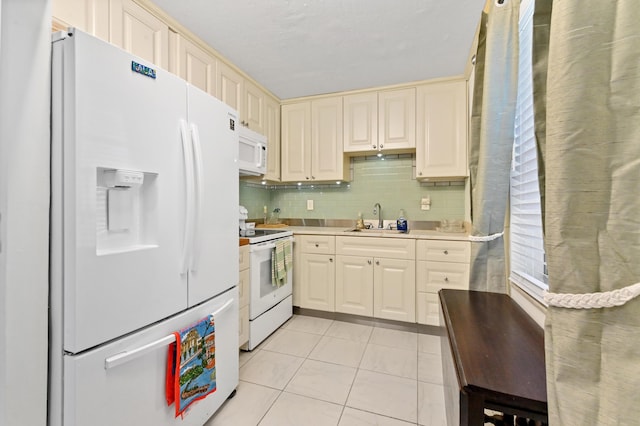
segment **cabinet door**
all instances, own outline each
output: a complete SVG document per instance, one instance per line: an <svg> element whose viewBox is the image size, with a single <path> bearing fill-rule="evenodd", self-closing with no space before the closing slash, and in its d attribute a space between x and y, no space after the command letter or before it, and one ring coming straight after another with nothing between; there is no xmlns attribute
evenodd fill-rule
<svg viewBox="0 0 640 426"><path fill-rule="evenodd" d="M165 69L169 69L169 32L168 25L138 5L132 0L111 0L110 24L111 28L111 42L129 52Z"/></svg>
<svg viewBox="0 0 640 426"><path fill-rule="evenodd" d="M396 259L380 259L376 258L374 271L374 317L411 322L415 322L415 261Z"/></svg>
<svg viewBox="0 0 640 426"><path fill-rule="evenodd" d="M226 64L220 61L218 64L217 79L218 88L217 89L217 97L225 103L235 109L239 113L241 121L243 121L242 113L243 100L242 102L244 80L242 76Z"/></svg>
<svg viewBox="0 0 640 426"><path fill-rule="evenodd" d="M300 307L305 308L334 312L335 310L335 264L333 255L322 255L303 253L301 256L302 279L301 286L301 294Z"/></svg>
<svg viewBox="0 0 640 426"><path fill-rule="evenodd" d="M97 37L105 41L109 41L109 22L110 18L109 7L109 2L102 0L54 0L52 4L52 15L53 25L56 30L65 30L69 27L74 27Z"/></svg>
<svg viewBox="0 0 640 426"><path fill-rule="evenodd" d="M373 285L374 281L373 272L373 258L356 256L336 256L336 312L346 313L367 316L373 316L373 308L374 298Z"/></svg>
<svg viewBox="0 0 640 426"><path fill-rule="evenodd" d="M376 150L378 149L378 97L377 92L343 96L344 112L344 121L343 125L344 131L344 152L354 152Z"/></svg>
<svg viewBox="0 0 640 426"><path fill-rule="evenodd" d="M267 155L267 169L265 175L265 179L272 181L281 181L280 150L280 106L278 102L267 95L265 103L265 134L267 137L268 148Z"/></svg>
<svg viewBox="0 0 640 426"><path fill-rule="evenodd" d="M454 82L436 83L419 87L417 91L417 124L416 167L417 179L463 177L468 176L467 165L467 130L466 107L466 82L463 80Z"/></svg>
<svg viewBox="0 0 640 426"><path fill-rule="evenodd" d="M281 131L281 177L283 182L294 181L305 182L311 180L310 167L311 123L311 106L310 102L302 102L300 103L283 105L281 111L281 120L282 124Z"/></svg>
<svg viewBox="0 0 640 426"><path fill-rule="evenodd" d="M342 180L344 176L343 145L343 106L341 97L334 97L311 102L311 113L312 135L311 144L312 148L311 157L311 180Z"/></svg>
<svg viewBox="0 0 640 426"><path fill-rule="evenodd" d="M379 150L386 150L415 148L416 144L415 138L416 128L416 101L415 88L378 92L378 124Z"/></svg>
<svg viewBox="0 0 640 426"><path fill-rule="evenodd" d="M200 47L177 33L170 33L170 39L172 46L172 50L175 54L171 58L171 62L170 71L182 78L191 84L212 95L216 96L217 87L216 82L217 59Z"/></svg>
<svg viewBox="0 0 640 426"><path fill-rule="evenodd" d="M418 292L416 302L416 319L417 323L438 326L440 325L440 302L437 294L421 292Z"/></svg>
<svg viewBox="0 0 640 426"><path fill-rule="evenodd" d="M261 134L265 134L265 95L263 91L250 81L245 80L244 85L244 109L241 114L242 116L243 124L247 126L251 129Z"/></svg>

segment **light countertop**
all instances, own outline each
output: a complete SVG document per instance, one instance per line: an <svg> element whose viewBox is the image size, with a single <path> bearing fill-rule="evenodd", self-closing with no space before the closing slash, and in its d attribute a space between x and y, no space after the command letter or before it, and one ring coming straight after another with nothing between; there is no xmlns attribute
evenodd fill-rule
<svg viewBox="0 0 640 426"><path fill-rule="evenodd" d="M353 228L337 227L292 226L284 228L291 231L295 234L318 235L350 236L365 237L403 238L416 239L449 240L468 241L468 233L448 233L432 230L416 230L410 229L408 233L401 233L395 230L368 229L357 232L348 231Z"/></svg>

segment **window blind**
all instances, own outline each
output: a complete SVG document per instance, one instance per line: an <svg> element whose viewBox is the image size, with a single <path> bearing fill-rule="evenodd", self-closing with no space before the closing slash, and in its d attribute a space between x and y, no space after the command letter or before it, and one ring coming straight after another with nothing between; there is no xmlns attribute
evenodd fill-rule
<svg viewBox="0 0 640 426"><path fill-rule="evenodd" d="M519 29L520 37L518 88L514 136L514 142L511 177L510 210L510 279L537 299L542 300L542 291L547 289L547 275L543 239L539 189L536 146L534 127L532 72L532 29L534 1L524 1L521 6Z"/></svg>

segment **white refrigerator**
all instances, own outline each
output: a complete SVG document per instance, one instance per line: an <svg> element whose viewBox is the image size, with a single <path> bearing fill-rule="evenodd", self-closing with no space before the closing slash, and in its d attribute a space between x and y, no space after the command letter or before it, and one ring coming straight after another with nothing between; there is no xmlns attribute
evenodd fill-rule
<svg viewBox="0 0 640 426"><path fill-rule="evenodd" d="M52 130L49 424L54 425L202 425L238 386L238 259L237 240L238 206L237 163L238 137L236 111L179 78L105 42L76 30L55 34L52 46ZM173 406L167 406L165 396L166 354L174 333L213 313L215 321L215 345L216 391L191 406L186 416L175 418Z"/></svg>

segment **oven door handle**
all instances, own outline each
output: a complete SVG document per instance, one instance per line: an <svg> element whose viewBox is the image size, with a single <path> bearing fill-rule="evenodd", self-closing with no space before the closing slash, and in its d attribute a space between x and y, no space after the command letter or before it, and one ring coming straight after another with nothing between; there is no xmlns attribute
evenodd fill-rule
<svg viewBox="0 0 640 426"><path fill-rule="evenodd" d="M266 244L261 244L250 246L250 252L257 252L266 250L273 249L276 247L275 243L268 243Z"/></svg>

